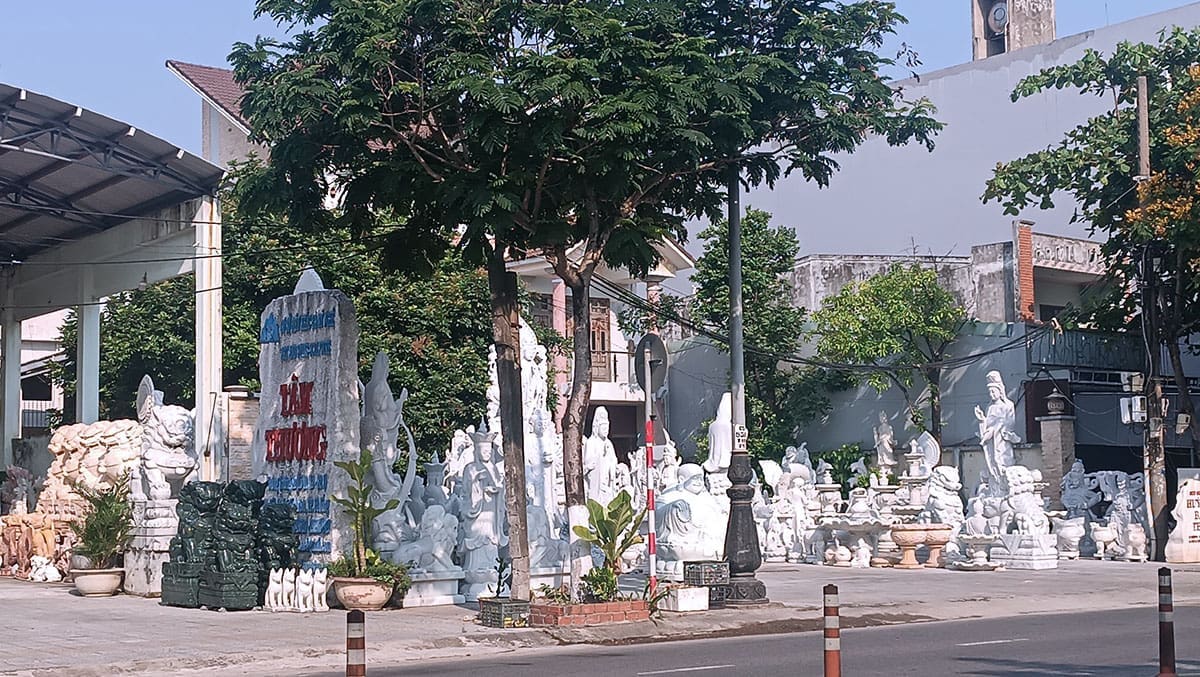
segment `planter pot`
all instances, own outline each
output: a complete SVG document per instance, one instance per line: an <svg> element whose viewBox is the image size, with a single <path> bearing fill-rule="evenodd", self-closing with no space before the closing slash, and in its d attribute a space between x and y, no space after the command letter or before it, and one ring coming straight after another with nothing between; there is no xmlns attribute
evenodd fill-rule
<svg viewBox="0 0 1200 677"><path fill-rule="evenodd" d="M335 596L346 610L380 610L387 604L392 595L392 587L388 584L379 582L371 578L358 578L336 577L332 579Z"/></svg>
<svg viewBox="0 0 1200 677"><path fill-rule="evenodd" d="M113 596L121 587L124 574L124 568L111 568L109 569L73 569L71 572L76 590L84 597L98 597Z"/></svg>
<svg viewBox="0 0 1200 677"><path fill-rule="evenodd" d="M930 524L925 526L927 526L925 543L929 549L929 555L925 566L928 568L943 568L945 564L943 554L943 548L951 539L952 528L948 525L940 524Z"/></svg>
<svg viewBox="0 0 1200 677"><path fill-rule="evenodd" d="M926 525L920 524L897 524L892 526L891 531L893 541L901 547L902 553L901 560L894 567L901 569L914 569L923 568L916 558L914 549L925 542L926 532Z"/></svg>

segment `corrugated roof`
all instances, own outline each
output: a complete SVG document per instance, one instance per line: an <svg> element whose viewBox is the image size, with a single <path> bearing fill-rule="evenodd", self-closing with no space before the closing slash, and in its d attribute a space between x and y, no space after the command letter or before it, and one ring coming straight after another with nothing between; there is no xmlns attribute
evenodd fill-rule
<svg viewBox="0 0 1200 677"><path fill-rule="evenodd" d="M0 261L22 260L57 245L100 232L138 216L144 216L216 191L225 171L168 142L125 123L56 99L0 82Z"/></svg>
<svg viewBox="0 0 1200 677"><path fill-rule="evenodd" d="M213 104L219 108L232 120L238 124L248 133L249 125L240 112L240 100L244 91L234 79L233 70L183 62L174 60L167 60L166 66Z"/></svg>

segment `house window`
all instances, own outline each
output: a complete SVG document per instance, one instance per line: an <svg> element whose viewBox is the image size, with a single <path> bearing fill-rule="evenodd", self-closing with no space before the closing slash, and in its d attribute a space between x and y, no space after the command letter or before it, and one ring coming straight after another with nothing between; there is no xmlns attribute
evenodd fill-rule
<svg viewBox="0 0 1200 677"><path fill-rule="evenodd" d="M1053 319L1060 316L1066 309L1066 306L1039 304L1039 319L1043 322L1048 322Z"/></svg>
<svg viewBox="0 0 1200 677"><path fill-rule="evenodd" d="M547 329L553 329L553 298L551 294L544 294L536 293L532 295L532 304L531 312L533 322Z"/></svg>
<svg viewBox="0 0 1200 677"><path fill-rule="evenodd" d="M610 301L606 298L591 298L589 307L591 338L591 374L593 379L606 382L611 381L613 372L613 356L611 352L610 319Z"/></svg>

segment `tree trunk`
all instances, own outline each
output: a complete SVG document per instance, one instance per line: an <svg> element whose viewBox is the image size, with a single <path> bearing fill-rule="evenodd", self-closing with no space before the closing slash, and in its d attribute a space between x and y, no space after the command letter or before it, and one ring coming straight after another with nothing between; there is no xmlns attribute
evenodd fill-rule
<svg viewBox="0 0 1200 677"><path fill-rule="evenodd" d="M1191 398L1186 376L1183 365L1178 340L1173 339L1166 342L1175 382L1179 395L1179 413L1189 414L1190 420L1189 430L1190 436L1190 445L1193 457L1195 457L1198 444L1198 423L1195 415L1194 404Z"/></svg>
<svg viewBox="0 0 1200 677"><path fill-rule="evenodd" d="M580 276L575 284L569 284L571 291L571 314L573 322L573 367L572 384L563 419L563 428L565 497L569 524L571 589L573 595L577 593L581 579L592 567L590 546L576 535L575 526L588 527L588 518L583 471L583 430L590 399L591 372L590 329L590 277Z"/></svg>
<svg viewBox="0 0 1200 677"><path fill-rule="evenodd" d="M504 463L505 503L508 528L508 545L511 568L510 598L517 600L530 600L530 567L527 527L522 379L520 370L519 311L516 274L506 271L502 248L498 247L489 262L488 274L493 318L493 337L496 353L496 371L498 380L502 447Z"/></svg>
<svg viewBox="0 0 1200 677"><path fill-rule="evenodd" d="M925 376L930 392L930 419L928 428L931 435L940 445L942 440L941 436L942 428L942 409L940 379L941 374L939 368L933 368L925 370Z"/></svg>

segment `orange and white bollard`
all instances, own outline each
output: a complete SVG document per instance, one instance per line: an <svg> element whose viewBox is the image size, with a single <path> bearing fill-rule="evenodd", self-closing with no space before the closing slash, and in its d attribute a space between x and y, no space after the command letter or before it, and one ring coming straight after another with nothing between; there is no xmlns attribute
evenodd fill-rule
<svg viewBox="0 0 1200 677"><path fill-rule="evenodd" d="M836 585L828 584L823 587L824 605L824 677L841 677L840 632L838 589Z"/></svg>
<svg viewBox="0 0 1200 677"><path fill-rule="evenodd" d="M1158 677L1176 677L1176 664L1173 622L1173 598L1171 576L1171 568L1163 567L1158 570L1159 580L1159 670Z"/></svg>
<svg viewBox="0 0 1200 677"><path fill-rule="evenodd" d="M347 619L346 652L346 677L365 677L366 673L365 642L365 613L360 610L348 611Z"/></svg>

